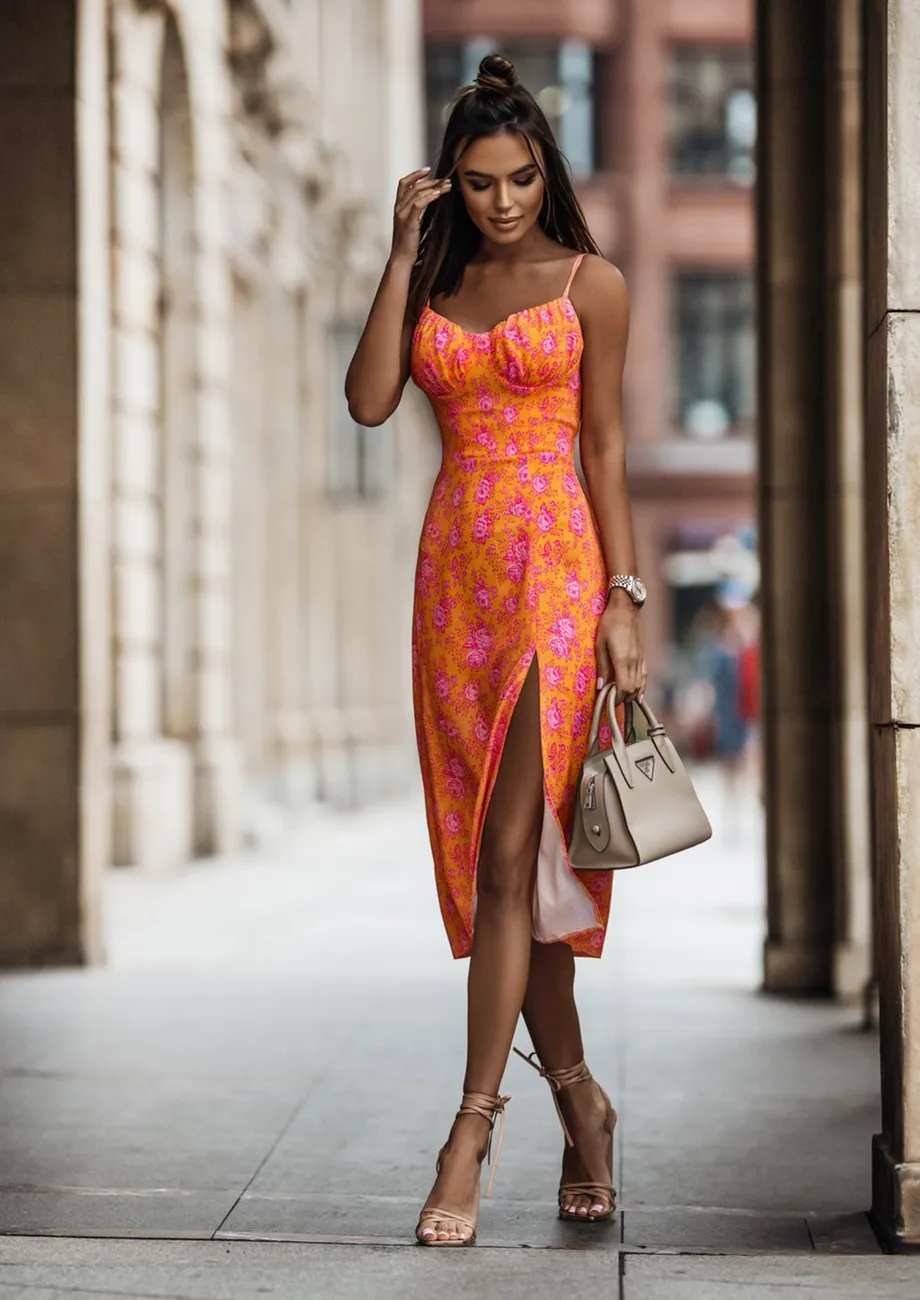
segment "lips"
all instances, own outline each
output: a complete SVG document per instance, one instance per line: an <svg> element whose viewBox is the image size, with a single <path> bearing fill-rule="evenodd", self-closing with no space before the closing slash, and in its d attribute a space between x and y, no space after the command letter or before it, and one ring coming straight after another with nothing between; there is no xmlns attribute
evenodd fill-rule
<svg viewBox="0 0 920 1300"><path fill-rule="evenodd" d="M490 219L494 225L500 229L512 229L520 222L521 218L519 217L512 218L504 219L494 218Z"/></svg>

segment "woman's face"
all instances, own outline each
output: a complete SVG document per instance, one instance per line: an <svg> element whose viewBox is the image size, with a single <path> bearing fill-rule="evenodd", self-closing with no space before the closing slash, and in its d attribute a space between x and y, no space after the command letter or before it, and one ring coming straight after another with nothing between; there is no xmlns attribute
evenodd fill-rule
<svg viewBox="0 0 920 1300"><path fill-rule="evenodd" d="M537 222L542 207L545 187L540 171L523 137L515 133L504 131L495 135L475 140L460 156L455 173L469 216L485 237L497 243L510 244L519 241Z"/></svg>

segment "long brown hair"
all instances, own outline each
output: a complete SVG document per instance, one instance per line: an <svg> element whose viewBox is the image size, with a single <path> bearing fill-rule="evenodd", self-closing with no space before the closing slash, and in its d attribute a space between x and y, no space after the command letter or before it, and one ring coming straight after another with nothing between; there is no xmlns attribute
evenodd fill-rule
<svg viewBox="0 0 920 1300"><path fill-rule="evenodd" d="M518 80L513 64L502 55L490 54L481 61L475 82L460 91L450 112L440 153L432 175L437 179L452 175L462 154L475 140L507 130L522 136L543 178L545 189L543 205L538 220L545 234L563 246L584 253L599 253L576 196L567 165L540 105ZM447 195L426 207L421 220L419 252L413 269L409 294L409 316L416 320L430 298L437 295L451 296L459 289L466 266L481 245L482 234L470 217L459 189L454 187Z"/></svg>

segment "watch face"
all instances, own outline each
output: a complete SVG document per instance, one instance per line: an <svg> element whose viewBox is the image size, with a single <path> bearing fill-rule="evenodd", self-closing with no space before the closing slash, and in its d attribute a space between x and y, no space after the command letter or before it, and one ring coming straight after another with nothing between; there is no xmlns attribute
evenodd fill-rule
<svg viewBox="0 0 920 1300"><path fill-rule="evenodd" d="M640 604L645 602L647 594L645 585L640 579L635 578L633 582L633 591L636 598Z"/></svg>

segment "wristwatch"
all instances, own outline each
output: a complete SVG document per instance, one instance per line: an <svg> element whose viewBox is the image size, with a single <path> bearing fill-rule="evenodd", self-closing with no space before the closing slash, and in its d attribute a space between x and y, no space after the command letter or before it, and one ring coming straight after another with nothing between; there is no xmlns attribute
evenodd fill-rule
<svg viewBox="0 0 920 1300"><path fill-rule="evenodd" d="M607 588L608 595L613 588L620 588L626 591L636 606L642 607L647 597L646 587L638 577L632 575L616 574L610 578Z"/></svg>

